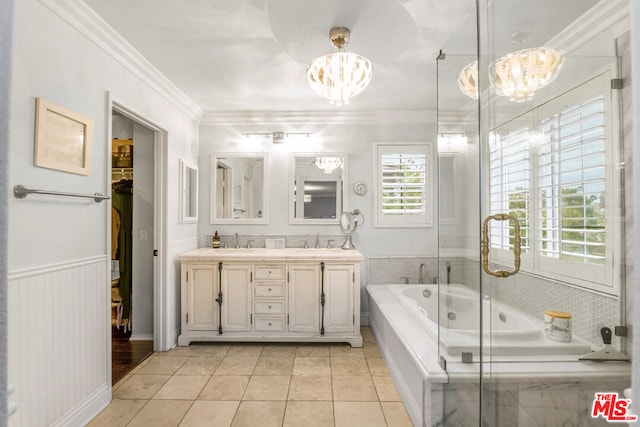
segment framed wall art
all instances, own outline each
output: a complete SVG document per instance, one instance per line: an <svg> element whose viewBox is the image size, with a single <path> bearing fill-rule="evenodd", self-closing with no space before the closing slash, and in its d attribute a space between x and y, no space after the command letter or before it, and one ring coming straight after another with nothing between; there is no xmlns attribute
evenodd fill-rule
<svg viewBox="0 0 640 427"><path fill-rule="evenodd" d="M34 160L35 166L57 170L82 175L90 175L91 148L93 131L93 120L43 99L37 97L36 105L35 141Z"/></svg>

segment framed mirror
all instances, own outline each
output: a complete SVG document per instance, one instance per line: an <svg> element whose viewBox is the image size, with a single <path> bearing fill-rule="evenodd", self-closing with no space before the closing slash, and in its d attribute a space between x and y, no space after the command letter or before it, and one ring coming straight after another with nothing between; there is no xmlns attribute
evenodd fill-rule
<svg viewBox="0 0 640 427"><path fill-rule="evenodd" d="M268 177L268 155L264 153L216 153L211 155L210 182L210 224L268 224L268 217L266 197Z"/></svg>
<svg viewBox="0 0 640 427"><path fill-rule="evenodd" d="M179 164L180 176L180 223L196 223L198 216L198 167L181 159Z"/></svg>
<svg viewBox="0 0 640 427"><path fill-rule="evenodd" d="M292 155L290 164L289 209L289 224L338 224L340 215L345 209L345 194L347 170L347 157L345 153L306 153Z"/></svg>

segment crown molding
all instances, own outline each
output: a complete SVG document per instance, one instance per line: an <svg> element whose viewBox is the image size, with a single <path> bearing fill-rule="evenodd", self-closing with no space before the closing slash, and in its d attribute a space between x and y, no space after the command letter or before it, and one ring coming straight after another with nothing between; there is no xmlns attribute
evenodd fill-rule
<svg viewBox="0 0 640 427"><path fill-rule="evenodd" d="M565 53L570 53L601 33L608 30L612 30L619 34L630 28L630 23L628 19L624 19L629 16L630 8L628 0L602 0L569 25L557 35L548 41L547 45L553 47L562 49Z"/></svg>
<svg viewBox="0 0 640 427"><path fill-rule="evenodd" d="M436 111L426 110L384 111L345 112L337 111L252 111L230 112L208 112L204 114L200 123L203 126L244 125L270 125L275 123L279 124L304 125L333 125L366 124L436 124Z"/></svg>
<svg viewBox="0 0 640 427"><path fill-rule="evenodd" d="M204 111L145 58L92 9L81 0L39 0L39 2L49 9L81 34L86 37L115 60L124 66L146 84L169 100L188 116L198 122Z"/></svg>

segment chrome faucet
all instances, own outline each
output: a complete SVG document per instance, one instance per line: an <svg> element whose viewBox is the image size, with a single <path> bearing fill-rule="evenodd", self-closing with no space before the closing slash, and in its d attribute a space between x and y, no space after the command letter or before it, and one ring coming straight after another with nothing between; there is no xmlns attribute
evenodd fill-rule
<svg viewBox="0 0 640 427"><path fill-rule="evenodd" d="M426 278L428 278L430 274L430 272L427 264L425 263L421 263L419 268L419 272L418 283L420 284L424 284L425 277L422 272L426 272Z"/></svg>
<svg viewBox="0 0 640 427"><path fill-rule="evenodd" d="M235 234L235 248L238 249L240 248L239 243L239 236L237 232Z"/></svg>
<svg viewBox="0 0 640 427"><path fill-rule="evenodd" d="M317 232L315 238L315 247L317 250L320 246L319 245L320 235L319 237L319 232Z"/></svg>
<svg viewBox="0 0 640 427"><path fill-rule="evenodd" d="M249 249L253 246L251 246L252 242L254 242L254 240L247 240L247 249Z"/></svg>

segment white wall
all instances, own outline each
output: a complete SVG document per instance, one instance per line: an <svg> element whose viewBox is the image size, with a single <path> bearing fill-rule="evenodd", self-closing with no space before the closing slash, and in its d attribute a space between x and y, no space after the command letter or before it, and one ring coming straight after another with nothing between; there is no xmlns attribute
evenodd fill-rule
<svg viewBox="0 0 640 427"><path fill-rule="evenodd" d="M168 306L165 333L174 333L178 298L174 256L194 234L194 228L178 225L178 156L195 162L198 150L197 107L190 110L188 102L167 94L171 85L151 73L143 76L132 71L144 67L144 60L128 65L117 50L121 47L97 19L82 13L82 4L70 1L24 0L15 5L9 156L9 185L22 184L29 187L84 193L110 193L109 142L111 109L108 96L165 130L167 138L163 165L167 174L163 204L165 216L164 226L167 266L162 272L165 281L160 284ZM30 196L23 200L10 198L8 202L10 228L8 237L9 257L9 382L15 383L18 412L10 419L14 426L83 424L109 402L110 394L110 331L110 286L108 275L110 203L45 196ZM36 96L95 119L90 176L80 176L33 166L34 117Z"/></svg>
<svg viewBox="0 0 640 427"><path fill-rule="evenodd" d="M221 234L311 234L315 233L337 235L342 234L339 225L290 225L288 214L289 173L291 153L318 152L346 152L348 156L348 175L346 185L346 210L360 209L365 217L365 224L356 230L353 240L359 250L364 256L381 255L415 255L430 256L437 255L437 224L428 228L373 228L374 202L373 188L375 177L373 154L373 143L379 141L433 141L435 137L435 124L395 124L382 122L375 124L348 124L299 126L297 132L312 132L312 138L293 138L280 144L273 144L269 138L246 139L242 136L242 132L268 132L272 130L286 128L286 123L276 122L262 126L202 125L200 129L199 192L200 197L198 235L200 239L200 245L204 245L204 236L213 234L216 229ZM215 152L269 152L269 181L266 186L269 214L269 225L209 225L210 164L209 155ZM352 189L353 183L359 180L366 182L370 190L363 196L357 196Z"/></svg>

